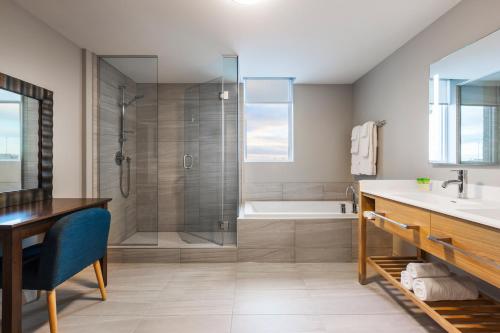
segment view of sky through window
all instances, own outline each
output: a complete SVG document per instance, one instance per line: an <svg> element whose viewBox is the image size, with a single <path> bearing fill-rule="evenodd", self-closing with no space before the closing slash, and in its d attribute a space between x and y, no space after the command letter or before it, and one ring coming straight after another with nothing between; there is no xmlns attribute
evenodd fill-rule
<svg viewBox="0 0 500 333"><path fill-rule="evenodd" d="M285 162L293 160L292 151L293 102L292 95L292 89L293 81L289 79L252 79L252 83L249 84L247 78L245 86L245 160L248 162Z"/></svg>

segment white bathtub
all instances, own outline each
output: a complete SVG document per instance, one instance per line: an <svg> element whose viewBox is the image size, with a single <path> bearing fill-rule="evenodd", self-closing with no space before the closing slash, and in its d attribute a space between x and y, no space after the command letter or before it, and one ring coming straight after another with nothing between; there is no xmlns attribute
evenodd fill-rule
<svg viewBox="0 0 500 333"><path fill-rule="evenodd" d="M352 219L357 218L357 214L352 214L352 202L346 201L246 201L242 207L240 214L240 218L244 218L253 219L257 218L268 219ZM342 203L346 209L346 213L342 213L341 208Z"/></svg>

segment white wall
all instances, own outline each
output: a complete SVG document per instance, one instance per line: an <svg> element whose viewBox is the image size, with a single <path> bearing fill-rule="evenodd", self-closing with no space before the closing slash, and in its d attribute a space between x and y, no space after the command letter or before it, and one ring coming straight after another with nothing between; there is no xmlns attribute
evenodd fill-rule
<svg viewBox="0 0 500 333"><path fill-rule="evenodd" d="M244 183L287 182L340 182L351 181L350 170L350 159L349 150L352 119L352 85L302 85L298 84L294 89L294 146L294 162L288 163L244 163L243 170Z"/></svg>
<svg viewBox="0 0 500 333"><path fill-rule="evenodd" d="M464 0L355 83L354 84L354 122L358 123L369 120L387 120L387 124L380 132L379 178L394 179L410 179L423 176L428 176L438 179L449 179L455 176L448 171L453 167L433 167L428 162L428 89L429 65L443 57L491 33L500 28L500 0ZM470 168L469 181L475 183L481 183L500 186L500 168Z"/></svg>
<svg viewBox="0 0 500 333"><path fill-rule="evenodd" d="M80 48L16 5L9 0L0 0L0 72L7 74L54 91L54 197L78 197L82 195L82 89L81 56Z"/></svg>

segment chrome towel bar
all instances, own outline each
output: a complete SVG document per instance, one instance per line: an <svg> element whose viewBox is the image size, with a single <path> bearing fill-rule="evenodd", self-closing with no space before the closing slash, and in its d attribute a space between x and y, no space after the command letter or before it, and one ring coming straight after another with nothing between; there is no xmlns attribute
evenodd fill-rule
<svg viewBox="0 0 500 333"><path fill-rule="evenodd" d="M452 244L452 242L451 238L439 238L435 236L429 234L428 239L429 240L441 245L446 248L449 249L456 251L462 254L482 262L486 264L491 265L496 268L500 270L500 264L493 260L485 257L474 254L458 247Z"/></svg>
<svg viewBox="0 0 500 333"><path fill-rule="evenodd" d="M384 213L380 213L371 211L367 211L365 212L368 216L372 216L366 218L371 219L377 218L395 225L399 227L399 228L411 230L412 229L416 230L419 229L419 226L408 225L394 220L386 217L385 218Z"/></svg>

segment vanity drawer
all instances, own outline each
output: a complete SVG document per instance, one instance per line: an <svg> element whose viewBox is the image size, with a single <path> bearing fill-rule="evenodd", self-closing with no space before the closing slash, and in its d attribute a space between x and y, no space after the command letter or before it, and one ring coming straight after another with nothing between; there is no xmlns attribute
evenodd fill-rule
<svg viewBox="0 0 500 333"><path fill-rule="evenodd" d="M429 235L430 225L430 212L425 210L408 205L377 197L375 201L375 209L377 213L391 220L408 226L409 228L386 221L380 218L375 219L373 222L376 226L400 237L418 246L422 246L422 244L427 242L427 236Z"/></svg>
<svg viewBox="0 0 500 333"><path fill-rule="evenodd" d="M432 213L430 235L433 240L430 243L432 247L431 253L468 272L475 275L488 282L500 288L500 231L494 228L466 221L456 218L436 213Z"/></svg>

